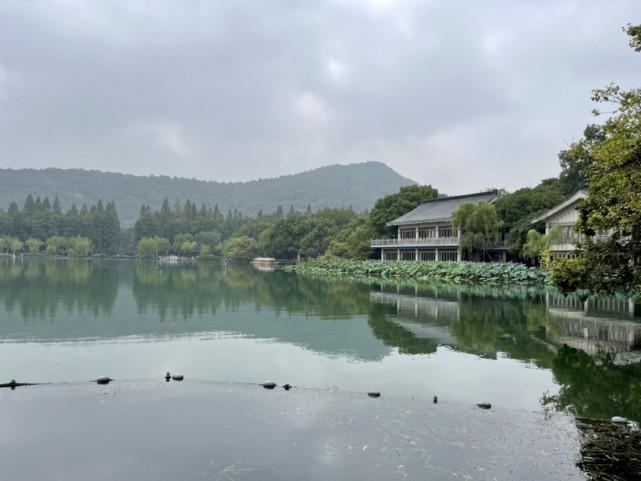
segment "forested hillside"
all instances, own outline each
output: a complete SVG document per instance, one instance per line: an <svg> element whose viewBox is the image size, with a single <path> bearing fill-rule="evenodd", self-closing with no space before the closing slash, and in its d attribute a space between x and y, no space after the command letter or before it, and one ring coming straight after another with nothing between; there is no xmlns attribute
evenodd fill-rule
<svg viewBox="0 0 641 481"><path fill-rule="evenodd" d="M162 176L139 176L75 169L0 169L0 208L8 209L12 201L21 201L30 194L34 197L54 199L57 195L63 212L75 204L79 209L84 202L88 205L96 204L101 198L104 202L114 201L122 227L132 226L138 218L142 204L158 209L166 198L173 203L177 200L183 204L188 200L200 207L203 203L212 208L216 205L223 214L235 209L246 216L256 216L259 211L274 212L281 205L287 212L291 206L298 211L306 211L309 206L312 211L325 208L351 208L358 212L371 209L377 199L398 191L400 187L416 183L401 176L382 163L369 162L344 166L335 165L293 175L240 183L226 183Z"/></svg>

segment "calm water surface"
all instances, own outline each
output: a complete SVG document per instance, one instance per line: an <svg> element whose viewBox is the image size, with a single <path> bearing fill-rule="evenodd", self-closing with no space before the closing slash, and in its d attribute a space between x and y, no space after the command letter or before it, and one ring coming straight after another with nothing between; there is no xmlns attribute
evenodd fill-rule
<svg viewBox="0 0 641 481"><path fill-rule="evenodd" d="M194 379L259 383L267 380L299 386L358 391L378 390L386 394L467 403L490 402L494 405L537 411L551 406L585 416L606 418L617 414L641 420L641 372L638 364L620 366L617 361L639 347L641 336L637 306L625 300L593 300L565 299L539 288L458 288L425 284L316 279L277 271L267 272L248 266L226 266L216 263L168 265L134 261L32 260L17 259L0 260L0 382L49 382L84 381L107 375L115 379L161 378L166 372L179 373Z"/></svg>

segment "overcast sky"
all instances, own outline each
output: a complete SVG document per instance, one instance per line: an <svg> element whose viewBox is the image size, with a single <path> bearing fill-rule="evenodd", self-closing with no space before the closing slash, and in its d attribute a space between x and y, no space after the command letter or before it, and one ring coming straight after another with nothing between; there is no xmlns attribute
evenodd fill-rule
<svg viewBox="0 0 641 481"><path fill-rule="evenodd" d="M492 187L513 191L559 174L558 152L580 138L587 123L601 121L592 116L591 90L615 82L626 88L641 87L641 54L634 53L620 27L641 22L640 0L164 0L3 0L0 4L0 168L81 168L144 175L165 175L228 182L244 181L296 173L327 165L382 161L402 175L451 195L474 192Z"/></svg>

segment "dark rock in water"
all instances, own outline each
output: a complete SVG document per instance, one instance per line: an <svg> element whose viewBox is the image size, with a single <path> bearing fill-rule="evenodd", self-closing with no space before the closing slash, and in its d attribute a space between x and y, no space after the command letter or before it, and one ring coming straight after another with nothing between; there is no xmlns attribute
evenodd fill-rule
<svg viewBox="0 0 641 481"><path fill-rule="evenodd" d="M29 383L20 383L15 381L15 379L13 379L8 383L6 383L0 384L0 388L9 388L14 391L16 387L27 386L31 386L35 384Z"/></svg>
<svg viewBox="0 0 641 481"><path fill-rule="evenodd" d="M104 384L108 384L114 379L112 379L107 376L103 376L96 379L97 384L106 385Z"/></svg>
<svg viewBox="0 0 641 481"><path fill-rule="evenodd" d="M371 392L368 392L368 396L373 398L377 398L381 396L380 392L373 391L369 391Z"/></svg>
<svg viewBox="0 0 641 481"><path fill-rule="evenodd" d="M184 376L180 374L174 374L172 377L173 380L176 381L182 381L184 378Z"/></svg>
<svg viewBox="0 0 641 481"><path fill-rule="evenodd" d="M433 399L433 403L436 404L438 403L438 399L437 396L434 396Z"/></svg>
<svg viewBox="0 0 641 481"><path fill-rule="evenodd" d="M273 382L269 381L262 384L262 386L266 389L274 389L275 386L276 388L276 384Z"/></svg>
<svg viewBox="0 0 641 481"><path fill-rule="evenodd" d="M491 404L489 403L480 403L476 405L482 409L491 409Z"/></svg>
<svg viewBox="0 0 641 481"><path fill-rule="evenodd" d="M289 390L293 387L292 386L288 384L284 384L286 385L283 385L283 388L288 391Z"/></svg>
<svg viewBox="0 0 641 481"><path fill-rule="evenodd" d="M165 378L166 382L169 382L171 378L171 376L169 372L167 372Z"/></svg>

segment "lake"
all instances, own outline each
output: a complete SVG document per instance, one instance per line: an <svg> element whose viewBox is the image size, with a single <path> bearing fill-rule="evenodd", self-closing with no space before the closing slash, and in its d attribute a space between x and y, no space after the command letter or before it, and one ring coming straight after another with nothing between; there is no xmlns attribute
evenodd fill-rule
<svg viewBox="0 0 641 481"><path fill-rule="evenodd" d="M166 372L183 374L187 379L259 383L269 380L294 386L354 392L378 391L386 395L470 404L486 402L496 406L534 411L558 409L582 416L607 419L615 415L641 420L641 372L638 364L621 364L640 347L639 305L625 299L595 299L563 298L550 289L519 286L503 287L460 287L374 279L356 280L313 278L277 270L265 271L246 265L211 263L160 264L141 261L0 259L0 383L11 381L36 383L88 381L104 375L119 380L162 379Z"/></svg>

